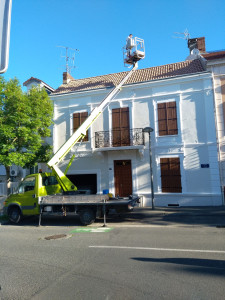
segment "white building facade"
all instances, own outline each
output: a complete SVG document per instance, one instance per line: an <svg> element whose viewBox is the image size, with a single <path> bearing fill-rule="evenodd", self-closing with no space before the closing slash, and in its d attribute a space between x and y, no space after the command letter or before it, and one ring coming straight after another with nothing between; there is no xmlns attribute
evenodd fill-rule
<svg viewBox="0 0 225 300"><path fill-rule="evenodd" d="M154 130L151 134L151 142L153 181L156 206L214 206L223 204L221 189L214 110L214 93L211 72L205 72L198 60L190 62L185 62L135 71L136 75L125 85L117 96L89 129L87 137L78 147L73 147L76 157L67 174L80 190L86 193L102 193L108 191L114 195L127 196L131 194L139 195L143 206L151 206L150 162L149 157L149 141L148 134L142 132L143 128L150 127ZM50 95L54 105L53 147L55 152L62 145L91 112L105 97L122 75L118 73L90 78L83 80L74 80L70 77L62 86ZM65 158L60 167L62 171L67 166L72 153Z"/></svg>
<svg viewBox="0 0 225 300"><path fill-rule="evenodd" d="M205 37L199 37L197 38L189 39L188 43L191 55L191 49L194 49L195 53L197 49L201 55L205 60L206 66L206 70L210 71L212 76L213 85L214 93L214 97L215 115L217 136L218 150L218 155L220 174L221 188L223 192L223 199L225 194L225 50L221 50L211 51L206 50ZM193 57L193 54L188 57Z"/></svg>

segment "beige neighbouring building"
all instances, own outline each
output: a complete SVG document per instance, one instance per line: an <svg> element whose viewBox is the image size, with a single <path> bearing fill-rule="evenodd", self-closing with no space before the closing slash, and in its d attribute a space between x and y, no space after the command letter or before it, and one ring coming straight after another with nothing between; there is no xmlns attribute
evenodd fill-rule
<svg viewBox="0 0 225 300"><path fill-rule="evenodd" d="M225 188L225 50L220 50L208 51L206 48L205 37L200 37L198 38L190 39L192 46L199 50L201 55L206 59L207 64L206 66L207 70L211 72L213 84L215 105L215 116L217 132L218 152L218 157L220 164L219 163L220 170L221 186L224 196Z"/></svg>

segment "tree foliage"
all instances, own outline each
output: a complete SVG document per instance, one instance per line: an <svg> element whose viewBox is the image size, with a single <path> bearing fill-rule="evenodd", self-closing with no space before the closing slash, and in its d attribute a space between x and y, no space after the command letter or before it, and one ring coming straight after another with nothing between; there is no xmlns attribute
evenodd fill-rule
<svg viewBox="0 0 225 300"><path fill-rule="evenodd" d="M7 170L13 164L23 167L33 165L38 162L45 162L48 160L50 152L50 146L45 143L44 138L49 137L51 133L49 127L52 123L53 110L52 103L44 89L33 88L27 93L23 92L21 87L17 79L12 79L6 82L3 77L0 77L0 164L4 165Z"/></svg>

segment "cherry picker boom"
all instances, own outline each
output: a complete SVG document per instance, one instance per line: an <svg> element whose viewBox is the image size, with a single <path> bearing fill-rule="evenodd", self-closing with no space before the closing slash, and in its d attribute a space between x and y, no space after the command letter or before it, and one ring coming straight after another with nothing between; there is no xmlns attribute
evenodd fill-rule
<svg viewBox="0 0 225 300"><path fill-rule="evenodd" d="M71 158L64 172L61 171L58 165L78 142L82 140L91 126L120 91L122 87L134 73L138 66L137 62L145 57L144 46L144 41L140 39L135 38L131 42L129 49L125 54L124 63L134 66L124 77L120 83L108 94L96 108L94 108L89 116L61 147L56 152L46 165L53 171L50 173L45 173L31 174L25 177L19 186L18 191L7 198L4 204L4 213L9 216L10 220L15 223L19 222L23 216L34 215L39 215L39 224L41 224L41 215L73 215L78 214L83 225L88 225L94 222L96 217L101 216L102 214L106 215L106 211L113 209L120 212L127 211L134 206L139 201L139 196L132 196L125 198L114 198L107 195L84 195L80 194L76 187L66 175L68 169L72 163L74 155Z"/></svg>
<svg viewBox="0 0 225 300"><path fill-rule="evenodd" d="M63 159L77 142L79 142L86 134L88 129L96 120L113 99L119 92L121 88L127 81L132 75L137 68L138 67L137 62L134 62L133 68L128 73L123 79L107 96L100 104L98 107L94 108L90 115L62 146L55 154L50 160L47 164L54 172L56 176L58 181L62 187L65 192L74 191L77 189L74 185L59 168L57 164L63 160Z"/></svg>

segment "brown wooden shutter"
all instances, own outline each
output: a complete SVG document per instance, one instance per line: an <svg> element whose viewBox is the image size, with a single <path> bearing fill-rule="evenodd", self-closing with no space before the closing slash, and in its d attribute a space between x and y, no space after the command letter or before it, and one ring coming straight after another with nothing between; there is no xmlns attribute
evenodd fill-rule
<svg viewBox="0 0 225 300"><path fill-rule="evenodd" d="M166 107L166 103L158 103L158 122L159 132L159 136L167 135L168 130L167 126L167 122Z"/></svg>
<svg viewBox="0 0 225 300"><path fill-rule="evenodd" d="M88 116L88 112L82 112L80 113L74 113L73 116L73 131L74 133L87 118ZM88 130L87 133L83 140L84 141L88 141Z"/></svg>
<svg viewBox="0 0 225 300"><path fill-rule="evenodd" d="M80 122L80 114L78 113L74 113L73 116L73 132L74 132L78 129Z"/></svg>
<svg viewBox="0 0 225 300"><path fill-rule="evenodd" d="M112 112L112 128L113 142L113 146L116 147L121 146L121 138L120 121L120 110L119 108L117 109L113 109Z"/></svg>
<svg viewBox="0 0 225 300"><path fill-rule="evenodd" d="M130 136L129 117L129 107L125 107L127 108L121 108L113 109L112 112L112 120L113 140L113 145L114 147L123 146L129 146L130 144Z"/></svg>
<svg viewBox="0 0 225 300"><path fill-rule="evenodd" d="M165 104L167 104L167 117L168 131L168 135L173 135L178 134L177 121L176 104L176 102L170 102Z"/></svg>
<svg viewBox="0 0 225 300"><path fill-rule="evenodd" d="M178 134L177 122L176 103L175 101L172 102L158 103L157 107L158 113L158 122L159 132L159 136L168 135L173 135Z"/></svg>
<svg viewBox="0 0 225 300"><path fill-rule="evenodd" d="M179 158L160 158L161 176L161 178L162 192L177 193L181 193L182 191L181 181L180 166L180 162Z"/></svg>

